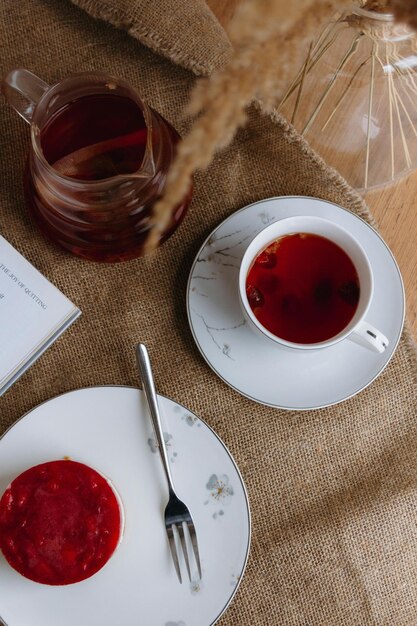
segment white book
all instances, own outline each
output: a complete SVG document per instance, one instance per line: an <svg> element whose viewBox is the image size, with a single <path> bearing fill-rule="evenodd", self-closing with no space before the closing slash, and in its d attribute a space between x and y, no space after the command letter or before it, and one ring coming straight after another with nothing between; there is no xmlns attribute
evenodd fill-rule
<svg viewBox="0 0 417 626"><path fill-rule="evenodd" d="M32 364L75 320L80 314L80 310L72 303L0 235L0 397Z"/></svg>

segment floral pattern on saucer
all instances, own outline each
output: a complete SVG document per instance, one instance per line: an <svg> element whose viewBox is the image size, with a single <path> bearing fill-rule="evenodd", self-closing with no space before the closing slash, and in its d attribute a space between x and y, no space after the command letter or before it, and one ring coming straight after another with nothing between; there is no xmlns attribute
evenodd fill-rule
<svg viewBox="0 0 417 626"><path fill-rule="evenodd" d="M225 474L220 475L212 474L209 479L206 485L206 488L209 492L209 499L204 502L205 505L212 504L216 505L218 507L230 504L234 491L232 486L229 481L229 477ZM223 508L219 508L213 515L213 518L221 517L225 514Z"/></svg>
<svg viewBox="0 0 417 626"><path fill-rule="evenodd" d="M188 426L192 427L196 425L198 429L199 428L201 427L201 423L199 419L195 416L191 414L184 414L181 418Z"/></svg>
<svg viewBox="0 0 417 626"><path fill-rule="evenodd" d="M173 448L173 438L171 434L167 432L163 432L164 440L166 447L168 455L174 464L176 458L178 454ZM157 453L158 449L158 444L155 438L148 438L148 444L150 449L153 454Z"/></svg>
<svg viewBox="0 0 417 626"><path fill-rule="evenodd" d="M239 584L241 577L238 575L232 574L231 576L230 585L235 588Z"/></svg>
<svg viewBox="0 0 417 626"><path fill-rule="evenodd" d="M234 213L218 226L202 245L191 269L187 291L187 311L192 334L201 353L214 372L234 390L252 400L276 408L295 410L309 410L329 406L348 399L363 390L381 373L392 357L400 339L404 320L405 304L403 285L399 269L387 245L369 225L351 212L330 202L308 197L279 197L256 202ZM245 323L239 296L238 279L241 260L249 244L262 229L277 220L300 215L312 215L333 221L350 232L366 251L374 272L374 295L366 318L389 338L390 345L383 355L378 355L346 339L325 350L311 351L307 354L274 345Z"/></svg>
<svg viewBox="0 0 417 626"><path fill-rule="evenodd" d="M183 420L187 425L191 427L193 426L197 426L197 428L201 428L201 422L199 418L189 412L184 412L181 406L177 405L174 409L175 414L180 414L181 420Z"/></svg>
<svg viewBox="0 0 417 626"><path fill-rule="evenodd" d="M191 282L189 289L192 295L208 299L207 287L210 281L215 281L225 272L229 272L230 268L234 270L239 270L241 256L240 249L249 243L252 238L264 227L277 220L266 211L259 211L254 225L248 225L241 229L223 234L214 233L208 240L206 246L196 260L197 271L191 276ZM209 324L204 315L195 307L192 312L201 320L208 335L213 343L224 356L231 361L235 361L232 344L224 337L233 331L245 326L246 322L241 314L234 324L222 326ZM209 265L211 270L207 273L204 269Z"/></svg>
<svg viewBox="0 0 417 626"><path fill-rule="evenodd" d="M204 588L204 584L203 580L198 578L198 576L196 576L191 580L190 585L190 590L192 595L197 595L201 593Z"/></svg>

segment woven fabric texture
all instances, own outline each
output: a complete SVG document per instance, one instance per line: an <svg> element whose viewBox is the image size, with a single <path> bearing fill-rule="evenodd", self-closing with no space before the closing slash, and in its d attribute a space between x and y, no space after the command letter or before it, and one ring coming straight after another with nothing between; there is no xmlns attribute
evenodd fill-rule
<svg viewBox="0 0 417 626"><path fill-rule="evenodd" d="M253 525L252 546L248 569L235 599L219 623L223 626L414 626L417 622L417 490L416 351L406 330L395 356L382 375L366 390L343 404L318 411L297 413L276 410L253 403L226 386L208 367L194 344L188 325L185 306L186 284L192 261L203 240L220 221L249 202L277 195L304 194L331 200L370 220L366 206L335 172L326 166L282 119L264 117L253 107L248 125L205 172L196 174L194 200L182 227L151 257L114 265L98 265L80 260L46 242L32 224L23 203L22 174L29 141L29 128L3 100L0 104L0 233L82 309L82 316L0 400L0 424L2 431L34 405L62 392L85 386L107 384L138 385L133 346L140 340L149 346L159 391L185 405L205 419L225 441L238 462L249 492ZM3 75L13 67L26 67L51 83L77 71L98 69L123 78L182 132L187 129L180 115L196 76L191 73L207 74L231 53L226 35L202 0L129 0L76 0L77 6L63 0L3 0L0 6L0 68Z"/></svg>

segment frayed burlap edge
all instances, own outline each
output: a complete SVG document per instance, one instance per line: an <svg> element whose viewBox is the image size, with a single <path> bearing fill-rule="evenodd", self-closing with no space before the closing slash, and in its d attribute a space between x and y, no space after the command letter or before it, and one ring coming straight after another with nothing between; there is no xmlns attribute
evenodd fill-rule
<svg viewBox="0 0 417 626"><path fill-rule="evenodd" d="M124 12L119 10L104 0L70 0L75 5L88 13L91 17L105 21L120 29L125 30L130 35L155 52L164 56L173 62L191 71L198 76L208 76L218 67L222 66L230 56L232 48L226 33L207 6L207 17L211 16L213 27L216 31L219 45L213 46L211 56L204 60L199 59L175 45L173 41L162 37L128 18Z"/></svg>

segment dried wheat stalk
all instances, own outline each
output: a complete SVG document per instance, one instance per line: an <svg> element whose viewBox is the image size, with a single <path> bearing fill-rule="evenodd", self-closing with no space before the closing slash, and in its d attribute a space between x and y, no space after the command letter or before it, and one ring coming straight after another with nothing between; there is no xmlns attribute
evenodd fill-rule
<svg viewBox="0 0 417 626"><path fill-rule="evenodd" d="M161 235L169 224L173 208L183 200L189 189L193 172L207 167L213 159L215 152L229 145L238 128L245 124L247 106L257 97L267 105L278 98L299 66L315 30L338 10L351 5L351 0L300 0L293 2L286 0L244 0L239 9L231 26L229 34L234 47L233 57L227 66L213 74L210 78L198 81L192 93L186 113L196 118L188 134L179 144L176 158L170 170L164 195L154 206L146 248L148 253L158 245ZM417 27L417 0L367 0L362 3L364 8L383 11L394 10L398 18ZM280 59L276 64L271 59Z"/></svg>

